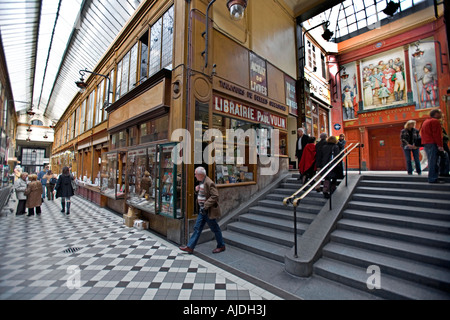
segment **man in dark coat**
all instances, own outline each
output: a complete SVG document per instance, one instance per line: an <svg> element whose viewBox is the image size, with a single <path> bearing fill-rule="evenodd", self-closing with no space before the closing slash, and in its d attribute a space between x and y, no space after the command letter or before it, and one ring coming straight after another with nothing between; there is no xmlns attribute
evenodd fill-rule
<svg viewBox="0 0 450 320"><path fill-rule="evenodd" d="M72 185L73 176L70 173L68 167L64 167L62 173L59 177L55 187L56 193L56 198L61 197L61 204L62 208L61 212L64 213L65 211L68 216L70 213L70 204L71 206L70 197L74 196L74 191ZM65 209L67 205L67 213Z"/></svg>
<svg viewBox="0 0 450 320"><path fill-rule="evenodd" d="M298 161L298 165L300 166L300 162L302 157L303 151L306 146L307 145L309 140L309 136L308 135L304 133L304 129L302 128L298 128L297 133L298 138L296 144L296 157ZM303 179L302 178L302 176L300 170L299 171L300 175L298 179L299 180Z"/></svg>

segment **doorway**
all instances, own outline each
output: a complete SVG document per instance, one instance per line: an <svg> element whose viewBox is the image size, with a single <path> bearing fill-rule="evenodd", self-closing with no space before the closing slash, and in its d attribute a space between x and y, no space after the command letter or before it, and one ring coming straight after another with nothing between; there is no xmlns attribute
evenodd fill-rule
<svg viewBox="0 0 450 320"><path fill-rule="evenodd" d="M405 158L401 147L400 138L400 133L403 128L403 125L373 129L369 130L370 152L370 170L381 171L399 171L406 170Z"/></svg>

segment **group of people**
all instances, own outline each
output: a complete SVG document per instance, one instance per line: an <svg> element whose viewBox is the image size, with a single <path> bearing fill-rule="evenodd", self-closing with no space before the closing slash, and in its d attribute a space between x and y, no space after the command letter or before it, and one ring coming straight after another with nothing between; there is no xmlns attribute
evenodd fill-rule
<svg viewBox="0 0 450 320"><path fill-rule="evenodd" d="M304 184L313 177L333 159L339 156L346 144L345 135L341 134L338 139L334 136L329 136L329 138L325 132L320 135L320 141L316 143L316 137L306 135L303 128L299 128L297 131L296 157L298 161L298 167L300 175L298 179ZM325 198L329 198L331 193L336 189L337 179L343 179L343 164L341 163L336 165L332 171L324 177L317 177L316 182L323 178L324 180L322 190ZM320 184L316 188L317 193L321 191Z"/></svg>
<svg viewBox="0 0 450 320"><path fill-rule="evenodd" d="M64 167L60 176L58 177L49 170L47 165L46 168L37 175L35 174L21 173L20 177L15 181L14 186L18 202L16 213L16 215L22 215L27 213L25 209L28 209L28 216L37 215L41 215L41 206L46 194L48 200L54 200L55 194L56 192L56 198L61 198L62 213L70 214L70 199L74 194L74 189L72 185L73 177L70 172L68 167Z"/></svg>
<svg viewBox="0 0 450 320"><path fill-rule="evenodd" d="M421 164L419 157L419 150L422 145L427 155L428 163L428 183L445 183L444 180L439 179L439 176L444 177L449 177L450 165L449 157L450 151L448 145L449 138L443 126L442 121L443 115L441 109L434 109L430 111L430 117L423 122L420 130L416 129L416 121L412 120L407 121L403 129L400 134L401 146L404 152L406 161L407 171L410 176L413 173L412 158L414 161L416 172L420 175L422 171Z"/></svg>

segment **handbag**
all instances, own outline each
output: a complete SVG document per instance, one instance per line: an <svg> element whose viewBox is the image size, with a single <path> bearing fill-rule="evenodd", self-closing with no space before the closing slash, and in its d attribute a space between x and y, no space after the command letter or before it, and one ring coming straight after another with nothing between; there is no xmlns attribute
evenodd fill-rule
<svg viewBox="0 0 450 320"><path fill-rule="evenodd" d="M75 180L72 179L71 181L71 185L74 192L75 191L77 190L77 185L75 181Z"/></svg>

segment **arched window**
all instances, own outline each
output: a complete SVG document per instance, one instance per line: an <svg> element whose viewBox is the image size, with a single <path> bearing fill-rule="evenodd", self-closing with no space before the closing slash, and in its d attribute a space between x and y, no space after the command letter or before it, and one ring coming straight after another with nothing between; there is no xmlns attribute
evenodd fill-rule
<svg viewBox="0 0 450 320"><path fill-rule="evenodd" d="M31 125L43 126L43 122L39 120L33 120L31 123Z"/></svg>

